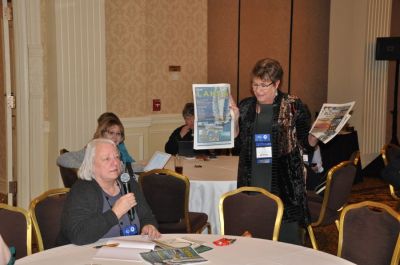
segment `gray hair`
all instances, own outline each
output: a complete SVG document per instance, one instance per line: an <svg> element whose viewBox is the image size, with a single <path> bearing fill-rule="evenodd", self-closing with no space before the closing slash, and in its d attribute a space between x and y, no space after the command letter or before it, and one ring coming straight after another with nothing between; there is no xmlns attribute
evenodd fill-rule
<svg viewBox="0 0 400 265"><path fill-rule="evenodd" d="M96 147L100 144L110 144L114 146L116 149L116 147L115 143L111 140L104 138L98 138L92 140L88 143L86 147L84 159L78 171L78 178L83 180L87 180L90 181L96 178L94 174L93 168L94 160L96 152Z"/></svg>

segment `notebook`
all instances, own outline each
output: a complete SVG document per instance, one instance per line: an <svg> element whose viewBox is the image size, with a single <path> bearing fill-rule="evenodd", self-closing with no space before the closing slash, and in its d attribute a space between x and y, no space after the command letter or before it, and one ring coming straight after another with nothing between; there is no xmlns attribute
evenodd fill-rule
<svg viewBox="0 0 400 265"><path fill-rule="evenodd" d="M164 167L170 158L171 156L171 154L165 153L160 151L156 151L151 158L147 164L143 169L144 173L145 172L155 169L160 169L164 168Z"/></svg>

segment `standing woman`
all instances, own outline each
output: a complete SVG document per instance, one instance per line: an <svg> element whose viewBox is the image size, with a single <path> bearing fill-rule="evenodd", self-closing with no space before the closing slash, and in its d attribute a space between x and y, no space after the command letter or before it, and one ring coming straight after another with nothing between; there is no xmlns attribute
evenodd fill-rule
<svg viewBox="0 0 400 265"><path fill-rule="evenodd" d="M245 186L254 186L264 188L280 197L284 204L284 213L280 235L280 241L296 244L302 244L301 235L301 228L305 228L310 222L310 218L306 199L305 178L302 149L312 150L319 140L308 133L310 128L310 118L299 98L283 93L279 89L282 82L283 72L280 62L267 58L257 62L252 71L252 89L254 96L244 99L240 103L238 108L231 98L231 108L235 123L235 146L239 148L238 187Z"/></svg>

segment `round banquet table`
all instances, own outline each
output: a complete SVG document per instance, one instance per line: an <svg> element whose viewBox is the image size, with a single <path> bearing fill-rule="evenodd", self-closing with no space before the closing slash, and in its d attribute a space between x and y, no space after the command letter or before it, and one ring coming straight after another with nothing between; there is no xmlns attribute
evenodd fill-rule
<svg viewBox="0 0 400 265"><path fill-rule="evenodd" d="M268 240L244 237L224 236L228 238L237 238L236 242L228 246L215 246L212 242L223 237L219 235L190 234L170 234L161 236L164 238L180 238L184 237L204 242L204 244L214 249L199 254L209 261L204 264L215 264L222 265L226 264L233 265L241 265L245 264L260 265L290 265L294 264L299 265L308 265L312 264L325 265L338 265L355 264L339 257L309 248ZM16 261L17 265L27 264L32 265L65 265L69 264L86 265L99 265L134 264L150 264L144 261L130 262L124 261L92 259L97 250L92 247L104 243L104 239L93 244L78 246L70 244L40 252L20 259ZM142 238L142 236L135 236Z"/></svg>

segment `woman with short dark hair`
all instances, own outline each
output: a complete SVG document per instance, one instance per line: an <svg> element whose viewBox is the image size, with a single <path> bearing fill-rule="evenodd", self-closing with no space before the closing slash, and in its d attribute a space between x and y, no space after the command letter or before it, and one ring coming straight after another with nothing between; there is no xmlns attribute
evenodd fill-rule
<svg viewBox="0 0 400 265"><path fill-rule="evenodd" d="M309 134L310 126L310 117L305 110L304 105L299 98L283 93L279 89L282 84L283 70L279 62L273 59L266 58L257 62L253 68L251 84L253 96L242 100L238 108L231 98L231 108L235 125L235 148L239 148L238 186L254 186L264 188L280 197L284 204L284 213L279 240L290 243L301 244L301 227L305 228L311 222L307 204L305 182L305 170L303 162L303 149L312 150L318 141L315 137Z"/></svg>

